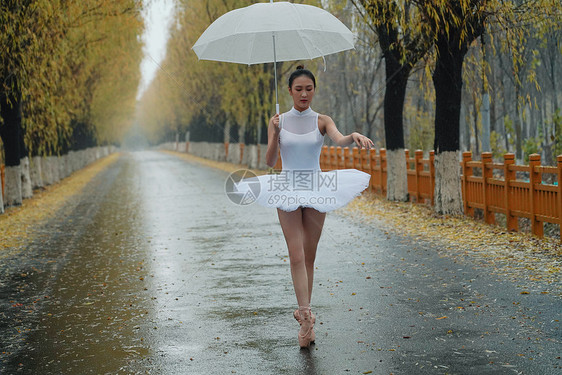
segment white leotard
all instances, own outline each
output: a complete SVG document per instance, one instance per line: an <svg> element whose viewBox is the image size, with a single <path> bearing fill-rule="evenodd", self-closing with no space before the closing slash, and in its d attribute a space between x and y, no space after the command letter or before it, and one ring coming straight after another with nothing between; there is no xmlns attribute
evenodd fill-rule
<svg viewBox="0 0 562 375"><path fill-rule="evenodd" d="M280 127L279 144L282 161L282 173L259 176L255 178L243 180L248 183L239 184L240 189L248 189L251 185L257 202L266 207L274 207L286 211L293 211L301 207L310 207L322 212L327 212L344 206L369 186L370 175L354 169L346 169L322 172L319 163L324 138L318 127L318 114L309 108L301 113L294 108L280 116ZM259 188L259 192L254 188L257 184ZM239 192L244 195L244 190Z"/></svg>
<svg viewBox="0 0 562 375"><path fill-rule="evenodd" d="M320 166L319 162L324 138L318 128L318 114L309 108L302 112L297 111L294 107L289 112L285 113L280 116L280 152L283 170L311 170L315 171L320 170Z"/></svg>

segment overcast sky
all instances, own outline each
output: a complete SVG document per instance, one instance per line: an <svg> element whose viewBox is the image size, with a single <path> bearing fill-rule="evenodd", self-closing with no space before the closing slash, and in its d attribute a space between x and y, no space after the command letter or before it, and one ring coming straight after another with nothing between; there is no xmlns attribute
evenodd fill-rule
<svg viewBox="0 0 562 375"><path fill-rule="evenodd" d="M145 34L143 35L144 47L144 57L140 67L142 76L138 91L137 98L140 98L154 77L158 67L155 61L160 63L165 56L166 50L166 43L169 36L169 30L175 9L175 0L146 0L143 15L145 22Z"/></svg>

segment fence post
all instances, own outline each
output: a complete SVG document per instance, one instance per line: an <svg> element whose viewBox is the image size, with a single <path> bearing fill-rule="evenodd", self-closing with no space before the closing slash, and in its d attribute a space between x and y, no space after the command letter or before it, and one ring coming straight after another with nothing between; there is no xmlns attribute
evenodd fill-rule
<svg viewBox="0 0 562 375"><path fill-rule="evenodd" d="M515 171L510 170L510 166L515 164L515 155L512 153L508 153L504 155L504 194L506 214L506 219L507 227L508 231L518 231L518 220L516 216L512 215L511 210L511 194L510 181L515 180L516 176Z"/></svg>
<svg viewBox="0 0 562 375"><path fill-rule="evenodd" d="M360 170L367 173L369 171L368 162L368 151L366 148L362 148L360 152L360 158L361 164L360 162L361 167Z"/></svg>
<svg viewBox="0 0 562 375"><path fill-rule="evenodd" d="M345 163L345 157L343 156L344 152L344 150L341 146L337 146L336 149L336 161L337 163L335 169L344 169L346 164Z"/></svg>
<svg viewBox="0 0 562 375"><path fill-rule="evenodd" d="M435 188L435 152L433 149L429 154L429 158L430 164L429 162L430 178L430 187L431 205L434 206Z"/></svg>
<svg viewBox="0 0 562 375"><path fill-rule="evenodd" d="M371 191L374 191L376 182L375 176L377 164L377 154L376 149L372 149L370 153L370 173L371 177L370 181L371 181L370 185Z"/></svg>
<svg viewBox="0 0 562 375"><path fill-rule="evenodd" d="M351 169L355 168L354 166L353 149L352 149L348 147L344 147L343 151L344 157L345 160L343 164L343 168L347 169Z"/></svg>
<svg viewBox="0 0 562 375"><path fill-rule="evenodd" d="M532 233L536 235L541 237L544 235L543 226L543 222L537 220L536 213L538 206L538 197L536 191L535 185L542 183L542 174L540 171L536 171L536 167L540 167L541 163L541 158L539 154L532 154L529 156L530 178L530 193L531 215L531 221Z"/></svg>
<svg viewBox="0 0 562 375"><path fill-rule="evenodd" d="M562 155L558 155L560 156L557 156L557 168L558 166L557 181L558 188L557 195L557 210L559 223L560 236L561 242L562 240Z"/></svg>
<svg viewBox="0 0 562 375"><path fill-rule="evenodd" d="M490 190L488 182L488 179L493 177L493 170L492 166L488 167L488 164L493 164L492 153L490 152L483 152L481 155L482 168L483 186L484 213L484 219L486 223L491 224L495 224L495 214L489 210L489 200Z"/></svg>
<svg viewBox="0 0 562 375"><path fill-rule="evenodd" d="M352 147L353 168L359 170L361 166L359 155L359 149L356 147Z"/></svg>
<svg viewBox="0 0 562 375"><path fill-rule="evenodd" d="M415 169L416 191L416 203L420 203L421 198L420 183L420 175L423 170L423 165L422 161L423 157L423 151L421 150L416 150L415 153Z"/></svg>
<svg viewBox="0 0 562 375"><path fill-rule="evenodd" d="M387 168L386 149L381 147L380 151L381 161L380 166L381 164L381 194L386 197L387 189Z"/></svg>
<svg viewBox="0 0 562 375"><path fill-rule="evenodd" d="M410 194L411 191L415 191L418 189L414 190L410 185L410 180L408 172L409 172L410 168L410 161L409 163L410 154L409 149L404 149L405 154L406 168L406 178L408 198L408 199L411 203L414 195ZM416 198L417 200L417 196L416 194Z"/></svg>
<svg viewBox="0 0 562 375"><path fill-rule="evenodd" d="M320 160L321 170L325 171L327 170L326 155L328 147L325 145L323 145L322 148L321 152L321 156Z"/></svg>
<svg viewBox="0 0 562 375"><path fill-rule="evenodd" d="M336 149L336 147L334 146L330 146L329 148L330 170L334 170L337 169Z"/></svg>
<svg viewBox="0 0 562 375"><path fill-rule="evenodd" d="M240 159L239 163L242 164L244 153L245 144L244 143L240 143Z"/></svg>
<svg viewBox="0 0 562 375"><path fill-rule="evenodd" d="M463 199L464 213L466 215L474 217L474 208L469 206L468 193L468 177L473 175L472 167L468 167L467 164L468 162L472 161L472 151L465 151L462 155L462 171L463 175L462 177Z"/></svg>

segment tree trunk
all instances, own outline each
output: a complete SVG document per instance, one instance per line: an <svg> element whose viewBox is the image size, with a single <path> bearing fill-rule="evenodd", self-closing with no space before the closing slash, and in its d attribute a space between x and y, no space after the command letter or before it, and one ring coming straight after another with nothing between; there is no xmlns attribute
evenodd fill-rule
<svg viewBox="0 0 562 375"><path fill-rule="evenodd" d="M481 110L480 108L482 119L482 152L491 152L490 137L491 132L490 97L488 84L485 84L484 80L486 77L486 73L483 73L482 97ZM483 32L481 36L482 56L483 63L486 68L489 66L489 59L488 57L490 53L489 40L484 32Z"/></svg>
<svg viewBox="0 0 562 375"><path fill-rule="evenodd" d="M51 178L51 184L55 184L59 182L61 179L60 174L59 161L59 157L57 156L49 156L51 172L52 173ZM92 151L92 160L89 162L92 162L96 160L95 153L95 151Z"/></svg>
<svg viewBox="0 0 562 375"><path fill-rule="evenodd" d="M387 152L388 173L387 176L387 199L393 201L408 201L407 176L407 172L404 147L403 111L407 82L410 70L409 65L403 65L399 63L397 56L393 56L391 51L387 51L385 54L386 87L384 101L384 119L385 137Z"/></svg>
<svg viewBox="0 0 562 375"><path fill-rule="evenodd" d="M5 170L5 202L4 202L6 206L17 206L22 204L22 190L21 169L21 165L11 166L6 165Z"/></svg>
<svg viewBox="0 0 562 375"><path fill-rule="evenodd" d="M459 119L459 148L463 150L471 150L471 126L470 121L466 121L467 115L467 109L465 105L461 105Z"/></svg>
<svg viewBox="0 0 562 375"><path fill-rule="evenodd" d="M1 180L0 182L0 214L3 214L4 213L4 209L3 196L1 186Z"/></svg>
<svg viewBox="0 0 562 375"><path fill-rule="evenodd" d="M20 160L21 178L22 199L27 199L32 197L33 193L31 180L30 173L30 164L29 157L26 156Z"/></svg>
<svg viewBox="0 0 562 375"><path fill-rule="evenodd" d="M520 85L515 81L515 94L516 108L516 112L514 116L515 137L516 151L516 157L517 161L522 161L523 157L522 140L523 136L522 131L522 117L520 100L521 90Z"/></svg>
<svg viewBox="0 0 562 375"><path fill-rule="evenodd" d="M43 180L42 177L42 157L38 156L34 156L31 161L30 174L32 184L32 188L43 188L44 186Z"/></svg>
<svg viewBox="0 0 562 375"><path fill-rule="evenodd" d="M20 205L22 201L20 159L26 153L21 149L23 144L21 108L21 94L15 87L14 90L0 96L0 112L4 123L0 128L0 135L2 138L4 148L6 171L6 189L3 203L9 206L14 205Z"/></svg>
<svg viewBox="0 0 562 375"><path fill-rule="evenodd" d="M476 155L480 155L480 144L479 139L478 118L478 110L476 109L476 105L474 105L474 112L473 110L474 116L473 120L474 132L474 147L475 153Z"/></svg>
<svg viewBox="0 0 562 375"><path fill-rule="evenodd" d="M541 144L541 147L543 151L543 159L545 165L554 165L553 149L555 142L550 140L551 133L545 118L546 108L546 96L542 94L541 98L542 104L539 110L539 117L540 115L539 123L541 124L543 137Z"/></svg>
<svg viewBox="0 0 562 375"><path fill-rule="evenodd" d="M481 111L482 115L482 152L491 152L490 139L491 128L490 121L490 96L488 92L484 92L482 99Z"/></svg>
<svg viewBox="0 0 562 375"><path fill-rule="evenodd" d="M530 138L536 138L538 133L538 125L539 123L537 119L537 112L533 107L533 106L528 104L527 106L529 115L529 120L527 123L528 134ZM538 94L535 94L535 97L538 97Z"/></svg>
<svg viewBox="0 0 562 375"><path fill-rule="evenodd" d="M227 119L225 123L224 132L224 137L223 141L226 143L230 143L230 139L231 123L232 123L230 119Z"/></svg>
<svg viewBox="0 0 562 375"><path fill-rule="evenodd" d="M434 210L438 213L455 215L462 214L463 210L460 176L460 169L458 151L446 151L435 155L435 195Z"/></svg>
<svg viewBox="0 0 562 375"><path fill-rule="evenodd" d="M553 89L551 98L552 102L552 111L554 114L559 107L558 100L558 95L557 72L557 56L558 56L556 52L559 48L559 44L552 33L548 38L548 48L551 53L549 53L549 59L550 73L552 84L552 89Z"/></svg>
<svg viewBox="0 0 562 375"><path fill-rule="evenodd" d="M510 92L507 87L507 83L508 81L505 74L506 69L503 62L502 55L501 53L498 57L500 68L500 73L501 89L502 100L500 100L502 107L502 112L503 114L500 119L501 125L497 128L500 128L503 133L504 144L506 152L511 152L511 149L509 140L509 136L508 130L506 124L506 117L509 113L510 109L508 104L511 102L510 97ZM501 74L502 71L504 74Z"/></svg>
<svg viewBox="0 0 562 375"><path fill-rule="evenodd" d="M386 156L387 158L387 199L397 201L408 201L407 171L406 166L405 148L395 150L387 150Z"/></svg>
<svg viewBox="0 0 562 375"><path fill-rule="evenodd" d="M436 44L438 49L438 56L433 77L436 98L435 119L435 140L434 144L436 164L435 199L435 211L442 214L462 214L463 208L460 180L460 170L458 162L458 158L460 131L459 127L462 92L462 66L469 42L448 41L442 36Z"/></svg>

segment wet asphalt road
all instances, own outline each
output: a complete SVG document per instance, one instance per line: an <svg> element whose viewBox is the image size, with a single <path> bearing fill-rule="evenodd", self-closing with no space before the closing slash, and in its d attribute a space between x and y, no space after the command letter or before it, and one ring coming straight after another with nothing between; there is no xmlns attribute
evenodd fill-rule
<svg viewBox="0 0 562 375"><path fill-rule="evenodd" d="M291 316L296 303L291 284L286 249L275 211L254 205L236 207L224 194L224 183L228 173L200 166L167 154L144 152L126 154L100 175L39 232L37 240L16 259L0 259L0 373L5 374L328 374L560 374L561 366L560 299L537 293L522 295L516 285L496 279L484 270L440 256L437 248L329 213L319 247L312 308L317 314L317 344L310 350L299 350L297 342L298 325Z"/></svg>

